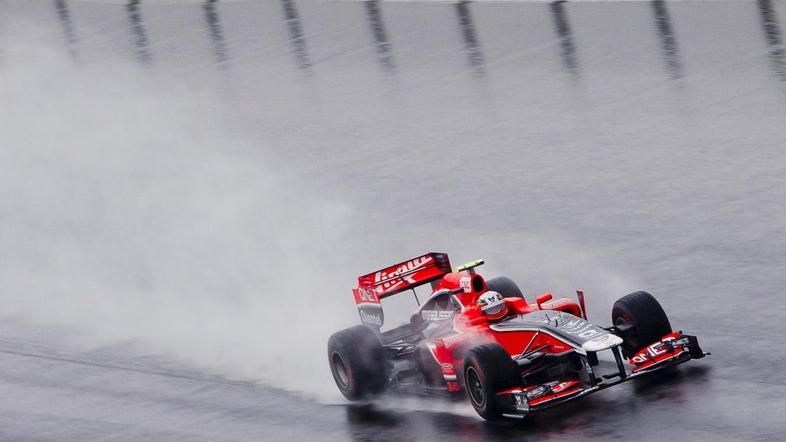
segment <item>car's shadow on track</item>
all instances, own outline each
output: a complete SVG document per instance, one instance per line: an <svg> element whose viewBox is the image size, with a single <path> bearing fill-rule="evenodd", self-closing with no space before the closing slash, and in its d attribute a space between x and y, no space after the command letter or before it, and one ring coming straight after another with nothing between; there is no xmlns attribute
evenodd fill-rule
<svg viewBox="0 0 786 442"><path fill-rule="evenodd" d="M567 403L525 419L487 422L474 415L470 405L466 401L435 398L416 398L409 402L399 396L390 395L367 403L347 405L346 414L353 440L362 441L391 440L438 440L458 437L464 440L524 440L556 435L576 437L591 436L608 438L629 436L628 428L618 425L629 416L644 413L653 407L674 406L689 394L693 386L706 382L711 369L706 366L692 366L672 369L645 377L633 380L628 388L612 389Z"/></svg>
<svg viewBox="0 0 786 442"><path fill-rule="evenodd" d="M678 386L682 384L702 382L706 380L707 376L712 370L711 366L705 365L690 365L682 367L674 367L639 378L634 380L633 385L635 393L641 395L648 394L654 390L662 391L666 386Z"/></svg>

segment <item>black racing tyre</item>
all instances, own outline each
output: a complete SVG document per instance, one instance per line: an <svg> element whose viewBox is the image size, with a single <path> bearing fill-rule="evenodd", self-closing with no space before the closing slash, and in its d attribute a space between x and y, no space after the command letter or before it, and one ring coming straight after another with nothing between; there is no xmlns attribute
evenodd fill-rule
<svg viewBox="0 0 786 442"><path fill-rule="evenodd" d="M668 317L659 303L652 295L644 291L639 291L629 294L617 300L612 309L612 324L616 326L626 323L633 324L633 329L625 335L622 350L626 357L631 357L643 348L657 341L662 337L672 331Z"/></svg>
<svg viewBox="0 0 786 442"><path fill-rule="evenodd" d="M504 276L500 276L487 280L486 285L488 290L498 292L505 297L516 297L524 299L524 297L520 289L512 279Z"/></svg>
<svg viewBox="0 0 786 442"><path fill-rule="evenodd" d="M328 342L328 360L333 377L341 393L349 400L358 400L381 393L387 388L389 371L383 347L375 331L368 327L361 325L339 331L331 336Z"/></svg>
<svg viewBox="0 0 786 442"><path fill-rule="evenodd" d="M511 357L503 347L496 343L478 345L469 350L464 363L464 383L467 395L475 411L486 420L495 420L502 417L502 410L496 398L496 393L514 387L520 383L521 379L516 366Z"/></svg>

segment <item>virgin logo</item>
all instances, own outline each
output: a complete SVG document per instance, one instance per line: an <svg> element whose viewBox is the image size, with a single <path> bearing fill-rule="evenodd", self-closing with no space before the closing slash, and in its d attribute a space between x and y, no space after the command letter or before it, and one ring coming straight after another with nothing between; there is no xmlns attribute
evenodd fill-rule
<svg viewBox="0 0 786 442"><path fill-rule="evenodd" d="M434 260L431 256L422 256L424 257L416 258L401 265L397 268L389 273L385 270L379 271L375 273L374 280L375 285L380 286L384 293L405 283L418 283L413 272L425 266ZM390 279L402 274L401 278L394 281Z"/></svg>

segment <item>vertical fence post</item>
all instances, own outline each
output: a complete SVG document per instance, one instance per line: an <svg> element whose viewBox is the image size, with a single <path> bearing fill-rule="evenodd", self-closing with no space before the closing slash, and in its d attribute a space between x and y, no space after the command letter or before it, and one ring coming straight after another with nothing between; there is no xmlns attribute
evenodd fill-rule
<svg viewBox="0 0 786 442"><path fill-rule="evenodd" d="M456 9L459 21L460 28L469 63L476 75L480 75L484 74L484 59L471 14L469 1L459 1L456 5Z"/></svg>
<svg viewBox="0 0 786 442"><path fill-rule="evenodd" d="M366 12L369 20L379 63L387 73L395 68L393 60L391 45L385 27L380 7L379 0L368 0L364 2L365 4Z"/></svg>
<svg viewBox="0 0 786 442"><path fill-rule="evenodd" d="M672 79L680 79L683 75L683 70L682 63L680 58L678 45L665 0L653 0L652 5L656 24L656 28L660 39L667 67Z"/></svg>
<svg viewBox="0 0 786 442"><path fill-rule="evenodd" d="M221 25L218 12L216 8L217 0L206 0L204 5L205 17L206 22L215 57L215 62L221 67L225 67L225 64L228 59L226 44L224 38L224 34Z"/></svg>
<svg viewBox="0 0 786 442"><path fill-rule="evenodd" d="M576 47L573 39L572 32L564 5L566 2L563 0L558 0L551 3L550 6L558 38L560 42L561 50L561 56L565 69L574 76L578 75L578 63Z"/></svg>
<svg viewBox="0 0 786 442"><path fill-rule="evenodd" d="M758 7L765 39L769 48L769 53L770 63L774 73L779 80L786 81L786 48L784 48L782 34L778 22L778 18L771 0L757 0Z"/></svg>
<svg viewBox="0 0 786 442"><path fill-rule="evenodd" d="M72 61L78 63L80 60L78 49L78 40L73 25L68 7L67 0L55 0L55 5L57 12L58 18L61 24L67 50Z"/></svg>
<svg viewBox="0 0 786 442"><path fill-rule="evenodd" d="M284 12L286 22L290 35L290 40L293 46L296 63L299 68L307 68L311 66L307 49L307 45L299 17L295 2L294 0L281 0Z"/></svg>
<svg viewBox="0 0 786 442"><path fill-rule="evenodd" d="M149 48L149 39L146 32L140 8L140 0L130 0L126 5L129 21L134 39L135 50L138 61L145 66L152 64L152 55Z"/></svg>

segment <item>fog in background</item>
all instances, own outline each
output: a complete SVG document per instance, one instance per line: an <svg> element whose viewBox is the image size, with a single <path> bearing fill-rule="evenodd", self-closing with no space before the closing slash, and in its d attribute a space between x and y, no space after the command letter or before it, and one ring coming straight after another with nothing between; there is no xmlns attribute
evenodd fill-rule
<svg viewBox="0 0 786 442"><path fill-rule="evenodd" d="M10 399L0 406L0 436L101 440L119 434L136 439L420 439L494 439L525 434L591 439L659 434L665 426L697 440L776 438L784 431L781 409L786 392L783 360L786 217L786 59L782 50L784 2L769 0L709 2L325 2L321 1L121 2L7 0L0 4L0 297L0 393ZM503 431L480 424L465 404L444 405L386 398L367 409L348 408L332 383L324 352L330 333L359 322L351 293L357 276L432 250L449 252L454 265L485 257L484 276L512 276L530 301L543 292L572 297L577 287L587 291L590 320L607 325L614 299L643 288L660 299L674 327L697 335L711 356L655 386L623 385L561 409L537 424ZM415 300L406 293L384 304L390 324L407 318ZM563 412L572 419L568 430L559 422Z"/></svg>
<svg viewBox="0 0 786 442"><path fill-rule="evenodd" d="M618 276L598 271L589 254L532 232L509 235L472 231L409 214L408 226L387 221L376 212L368 216L344 193L320 186L320 181L274 153L284 147L260 133L250 137L234 123L236 109L213 89L186 85L111 57L87 66L74 66L31 28L18 28L30 32L5 47L13 63L4 69L0 170L0 239L4 254L1 267L3 315L66 328L84 348L131 343L231 378L259 381L280 387L337 398L324 359L327 336L359 321L350 290L359 275L433 249L459 252L454 260L488 256L491 268L527 273L526 268L536 265L541 290L572 289L571 282L625 289ZM389 326L405 320L416 304L407 294L387 302ZM536 264L526 251L538 249L549 256ZM582 270L568 272L566 261Z"/></svg>
<svg viewBox="0 0 786 442"><path fill-rule="evenodd" d="M4 315L18 315L46 324L66 325L85 332L94 345L134 339L230 376L257 378L298 370L300 355L312 363L311 354L296 346L306 344L311 351L323 335L352 317L347 294L351 280L341 270L353 259L332 252L348 238L352 220L349 206L327 196L320 197L291 170L270 162L250 142L230 135L221 116L221 106L208 91L195 91L165 83L148 84L110 60L104 65L77 70L57 61L45 64L16 66L4 74L3 82L2 178L2 298ZM55 59L42 47L42 58Z"/></svg>

